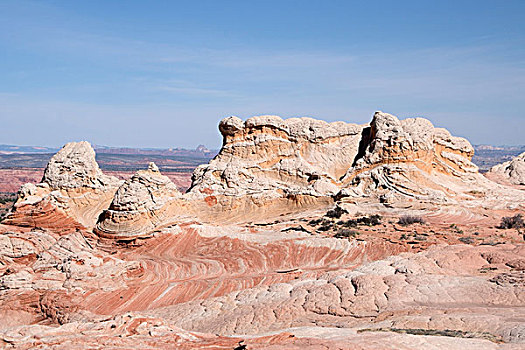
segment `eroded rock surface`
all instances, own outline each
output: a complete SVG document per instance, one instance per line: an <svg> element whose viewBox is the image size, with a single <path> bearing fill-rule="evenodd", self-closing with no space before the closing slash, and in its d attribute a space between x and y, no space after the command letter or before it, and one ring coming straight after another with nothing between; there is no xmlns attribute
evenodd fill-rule
<svg viewBox="0 0 525 350"><path fill-rule="evenodd" d="M468 349L519 349L525 344L525 247L521 229L502 230L497 227L501 218L525 211L525 191L491 181L480 175L470 160L473 150L469 143L420 118L401 120L378 111L369 125L324 122L306 118L253 117L244 122L232 116L219 124L225 143L217 158L195 170L192 188L184 195L152 164L123 183L100 172L93 152L87 143L68 144L50 161L41 184L22 186L14 211L0 228L0 346L14 348L59 348L304 349ZM398 219L407 214L421 216L415 225L405 224Z"/></svg>
<svg viewBox="0 0 525 350"><path fill-rule="evenodd" d="M219 128L223 136L223 146L219 154L209 164L198 167L193 174L192 192L208 189L215 193L234 196L259 195L273 198L282 196L284 192L293 194L332 195L338 192L338 181L352 165L358 154L360 140L366 126L339 122L330 123L309 118L293 118L284 120L276 116L259 116L243 121L236 117L230 117L221 121Z"/></svg>
<svg viewBox="0 0 525 350"><path fill-rule="evenodd" d="M358 125L341 122L329 123L309 118L293 118L285 120L275 116L252 117L244 122L233 116L222 120L219 127L223 137L223 147L216 158L195 170L191 192L207 190L217 194L234 196L255 195L273 198L288 194L304 194L316 196L333 196L343 188L370 187L369 181L407 196L427 195L426 188L431 187L438 193L433 196L447 197L446 189L430 177L435 171L459 178L477 173L477 168L470 160L475 151L466 139L451 136L445 129L435 128L427 119L413 118L400 121L395 116L377 111L370 125ZM428 183L418 184L419 178L426 178Z"/></svg>
<svg viewBox="0 0 525 350"><path fill-rule="evenodd" d="M46 183L53 189L80 188L93 188L104 189L107 187L113 187L118 185L118 179L103 174L98 165L95 159L95 152L91 146L86 140L79 142L72 142L67 144L51 158L44 172L42 183Z"/></svg>
<svg viewBox="0 0 525 350"><path fill-rule="evenodd" d="M295 227L294 221L256 228L231 225L222 227L194 224L164 229L157 237L149 239L139 246L109 244L86 232L77 232L60 236L48 231L6 232L0 236L0 311L3 322L0 326L0 344L16 348L91 348L97 346L136 348L234 348L244 343L250 348L398 349L441 348L518 349L525 340L522 320L525 316L525 253L523 244L479 245L439 245L418 253L406 252L410 247L381 237L391 234L382 228L358 240L338 239L284 228Z"/></svg>
<svg viewBox="0 0 525 350"><path fill-rule="evenodd" d="M510 161L499 164L495 166L490 169L489 173L500 176L511 183L517 185L525 185L525 152Z"/></svg>
<svg viewBox="0 0 525 350"><path fill-rule="evenodd" d="M102 235L109 236L115 238L133 238L144 234L150 232L157 227L163 224L169 217L169 205L181 197L181 194L173 183L168 177L161 174L158 168L154 163L151 162L147 170L140 170L136 173L117 190L108 210L104 211L102 219L97 226L97 231Z"/></svg>
<svg viewBox="0 0 525 350"><path fill-rule="evenodd" d="M522 285L525 280L521 267L514 269L509 267L516 258L525 256L524 245L501 247L484 247L452 246L436 247L418 254L407 253L366 264L349 272L329 272L315 279L300 279L265 287L260 287L234 292L220 297L185 303L151 312L155 315L170 319L185 329L223 334L257 334L294 327L303 327L314 324L321 327L420 329L447 330L453 323L456 330L490 334L506 342L525 342L525 328L521 320L525 315L525 290ZM504 275L505 266L521 278L499 283L495 275L483 273L484 269L502 269L496 276Z"/></svg>
<svg viewBox="0 0 525 350"><path fill-rule="evenodd" d="M11 224L25 226L54 228L65 231L88 227L92 227L96 223L98 216L110 203L117 188L121 182L117 178L104 175L97 164L94 151L87 141L68 143L56 154L52 157L45 170L41 183L37 184L25 184L19 189L18 197L12 212L4 222Z"/></svg>
<svg viewBox="0 0 525 350"><path fill-rule="evenodd" d="M430 121L422 118L399 119L387 113L376 112L369 125L348 124L343 122L328 123L310 118L293 118L284 120L276 116L259 116L243 121L236 117L229 117L220 122L219 128L223 136L223 147L217 156L210 162L195 169L191 188L182 196L166 194L163 199L151 205L155 210L146 209L148 185L154 193L157 185L152 182L133 180L119 190L110 209L102 216L96 228L104 235L116 237L147 236L156 227L173 224L192 217L205 222L234 222L255 220L308 207L333 205L334 200L361 205L378 204L393 207L435 207L445 205L489 206L495 208L519 207L525 200L525 193L500 186L480 175L477 168L471 161L474 151L469 142L463 138L451 136L445 129L434 127ZM138 195L134 186L140 183L144 195Z"/></svg>
<svg viewBox="0 0 525 350"><path fill-rule="evenodd" d="M474 153L473 148L468 141L463 138L451 136L447 130L440 128L435 128L430 121L422 118L410 118L401 121L394 116L385 113L377 112L371 122L368 136L369 142L364 151L362 157L357 160L354 166L347 171L343 183L349 184L340 192L343 197L347 195L355 197L369 196L380 198L385 202L405 201L412 198L430 202L447 202L466 187L479 183L479 176L477 167L470 161Z"/></svg>

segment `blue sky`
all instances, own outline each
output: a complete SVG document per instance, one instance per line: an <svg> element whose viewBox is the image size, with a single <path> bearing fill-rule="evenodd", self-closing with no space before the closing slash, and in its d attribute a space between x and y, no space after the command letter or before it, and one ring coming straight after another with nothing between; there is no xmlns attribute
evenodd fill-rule
<svg viewBox="0 0 525 350"><path fill-rule="evenodd" d="M216 124L224 117L234 114L244 119L253 115L274 114L284 117L310 116L330 121L369 122L374 112L380 110L404 117L423 116L476 144L525 144L525 1L326 1L17 1L1 0L0 8L0 118L2 129L0 143L57 146L72 140L87 140L102 145L140 147L193 147L202 143L212 147L221 146Z"/></svg>

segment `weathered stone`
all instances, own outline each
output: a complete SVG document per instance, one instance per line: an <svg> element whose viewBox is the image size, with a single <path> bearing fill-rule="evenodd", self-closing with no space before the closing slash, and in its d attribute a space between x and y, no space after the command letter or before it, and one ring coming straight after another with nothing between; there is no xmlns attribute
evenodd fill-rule
<svg viewBox="0 0 525 350"><path fill-rule="evenodd" d="M490 169L490 173L499 175L513 184L518 185L525 185L525 152L519 155L511 160L495 166Z"/></svg>
<svg viewBox="0 0 525 350"><path fill-rule="evenodd" d="M200 166L194 173L191 192L198 193L204 190L217 194L231 196L252 195L265 192L269 198L282 197L283 192L293 194L304 194L320 196L328 196L337 193L339 179L353 163L357 155L362 132L365 126L340 122L330 123L310 118L293 118L284 120L276 116L261 116L250 118L243 123L238 117L229 117L220 122L219 128L223 136L223 147L217 157L208 164Z"/></svg>
<svg viewBox="0 0 525 350"><path fill-rule="evenodd" d="M4 222L15 225L53 228L58 230L69 231L94 225L103 209L107 208L116 190L121 182L115 177L105 175L100 169L95 158L95 152L87 141L68 143L56 154L51 158L45 170L42 182L36 185L28 183L22 186L19 191L17 200L12 211Z"/></svg>
<svg viewBox="0 0 525 350"><path fill-rule="evenodd" d="M102 215L102 219L97 226L97 232L102 235L117 238L131 238L142 235L151 231L163 223L169 213L164 213L169 203L180 198L181 194L173 183L168 177L161 174L157 166L151 161L147 170L140 170L136 173L117 190L109 208Z"/></svg>
<svg viewBox="0 0 525 350"><path fill-rule="evenodd" d="M79 142L72 142L67 144L51 158L45 169L42 183L47 183L50 187L55 189L78 188L94 188L103 189L109 186L112 187L119 185L119 180L114 177L104 175L100 169L95 159L95 152L91 146L86 140Z"/></svg>
<svg viewBox="0 0 525 350"><path fill-rule="evenodd" d="M148 172L139 172L118 190L111 206L104 214L96 227L100 235L123 238L144 237L160 226L178 223L184 217L209 222L244 220L273 215L277 212L300 210L305 207L333 204L333 200L350 199L379 203L389 207L430 206L457 203L465 198L465 193L473 191L486 194L484 205L519 203L505 198L523 198L523 193L510 193L482 177L471 160L474 150L466 139L451 136L445 129L435 128L430 121L422 118L399 119L387 113L376 112L369 126L336 122L330 123L310 118L292 118L284 120L276 116L261 116L249 118L245 122L234 116L220 121L219 128L223 136L223 146L218 155L207 164L197 167L193 174L191 187L185 195L179 195L165 178L151 181L158 172L153 165ZM162 195L150 196L161 189Z"/></svg>

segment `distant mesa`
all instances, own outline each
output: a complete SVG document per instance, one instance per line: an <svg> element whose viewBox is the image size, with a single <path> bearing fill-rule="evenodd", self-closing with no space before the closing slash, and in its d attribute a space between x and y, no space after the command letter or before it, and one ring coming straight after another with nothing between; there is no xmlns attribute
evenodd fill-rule
<svg viewBox="0 0 525 350"><path fill-rule="evenodd" d="M40 146L27 146L9 145L1 144L0 147L0 154L17 154L40 153L53 153L57 152L57 148L44 147Z"/></svg>
<svg viewBox="0 0 525 350"><path fill-rule="evenodd" d="M201 144L202 145L197 146L196 151L203 154L209 154L213 152L210 150L205 146Z"/></svg>

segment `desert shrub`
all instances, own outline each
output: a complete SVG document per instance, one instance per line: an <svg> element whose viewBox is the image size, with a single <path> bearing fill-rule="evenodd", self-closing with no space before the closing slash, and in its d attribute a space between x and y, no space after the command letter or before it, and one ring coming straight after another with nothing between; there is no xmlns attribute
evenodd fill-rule
<svg viewBox="0 0 525 350"><path fill-rule="evenodd" d="M474 239L471 237L463 237L459 238L459 241L466 244L472 244L474 243Z"/></svg>
<svg viewBox="0 0 525 350"><path fill-rule="evenodd" d="M337 224L342 226L351 228L356 227L359 225L362 225L373 226L381 224L381 219L383 218L379 215L375 214L367 217L363 217L355 219L351 219L346 221L338 221Z"/></svg>
<svg viewBox="0 0 525 350"><path fill-rule="evenodd" d="M356 219L349 219L351 220L343 221L339 221L338 224L342 226L350 228L355 227L357 227L358 224Z"/></svg>
<svg viewBox="0 0 525 350"><path fill-rule="evenodd" d="M381 224L381 216L376 214L375 214L368 217L364 217L357 219L358 224L361 224L371 226L375 226Z"/></svg>
<svg viewBox="0 0 525 350"><path fill-rule="evenodd" d="M411 225L417 223L422 224L426 223L425 222L422 217L418 216L406 215L399 218L398 224L405 226Z"/></svg>
<svg viewBox="0 0 525 350"><path fill-rule="evenodd" d="M323 219L314 219L308 222L310 223L307 223L311 226L316 226L322 223L323 221Z"/></svg>
<svg viewBox="0 0 525 350"><path fill-rule="evenodd" d="M450 227L455 233L462 234L465 232L459 228L456 224L451 224Z"/></svg>
<svg viewBox="0 0 525 350"><path fill-rule="evenodd" d="M0 204L3 204L12 203L16 201L16 197L7 196L4 196L0 197Z"/></svg>
<svg viewBox="0 0 525 350"><path fill-rule="evenodd" d="M332 229L332 225L326 224L324 224L320 226L317 230L323 232L323 231L327 231L331 229Z"/></svg>
<svg viewBox="0 0 525 350"><path fill-rule="evenodd" d="M303 225L297 225L299 226L285 228L281 230L281 232L296 231L310 233L310 231L309 231L302 226Z"/></svg>
<svg viewBox="0 0 525 350"><path fill-rule="evenodd" d="M348 212L348 211L338 206L337 206L333 209L329 210L326 214L326 216L330 218L334 218L339 219L343 214L347 214Z"/></svg>
<svg viewBox="0 0 525 350"><path fill-rule="evenodd" d="M8 213L8 210L4 208L0 208L0 223L5 219Z"/></svg>
<svg viewBox="0 0 525 350"><path fill-rule="evenodd" d="M514 228L516 229L523 228L525 227L525 223L524 222L521 214L516 214L515 216L509 217L502 217L501 222L498 228L503 229L510 229Z"/></svg>
<svg viewBox="0 0 525 350"><path fill-rule="evenodd" d="M347 229L341 229L333 236L336 238L350 238L355 237L360 234L358 231L351 230Z"/></svg>

